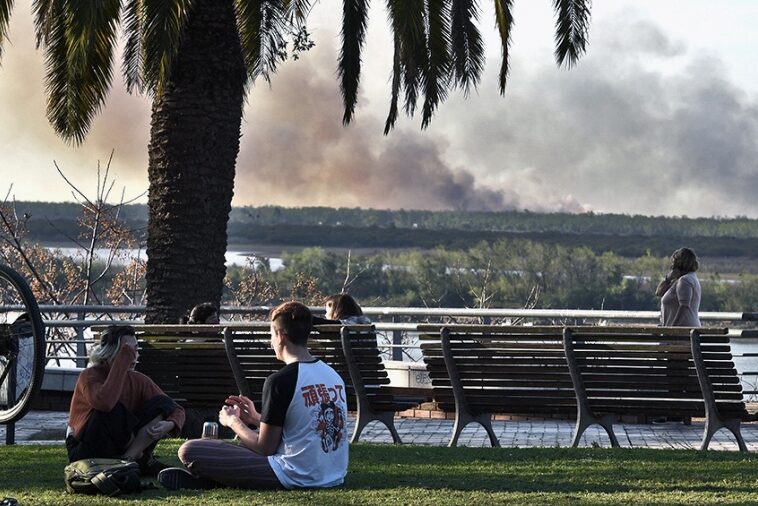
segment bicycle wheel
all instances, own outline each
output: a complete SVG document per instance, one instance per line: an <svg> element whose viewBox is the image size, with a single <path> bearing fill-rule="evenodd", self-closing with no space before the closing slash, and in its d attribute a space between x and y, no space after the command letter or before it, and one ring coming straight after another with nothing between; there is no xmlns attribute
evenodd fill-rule
<svg viewBox="0 0 758 506"><path fill-rule="evenodd" d="M45 363L45 330L36 300L24 278L11 268L0 264L0 423L11 423L23 417L40 388L43 380Z"/></svg>

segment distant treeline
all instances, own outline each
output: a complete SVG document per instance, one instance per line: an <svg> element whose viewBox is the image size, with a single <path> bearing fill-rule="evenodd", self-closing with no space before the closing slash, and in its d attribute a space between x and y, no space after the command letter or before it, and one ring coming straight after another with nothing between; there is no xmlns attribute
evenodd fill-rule
<svg viewBox="0 0 758 506"><path fill-rule="evenodd" d="M317 246L328 248L415 248L426 249L438 247L461 251L481 241L492 243L501 240L524 239L569 247L584 246L597 253L612 252L625 257L634 257L646 254L664 256L682 245L693 247L701 256L758 257L758 220L743 218L680 218L635 216L611 214L570 214L564 213L433 211L380 210L314 207L308 208L289 208L267 206L233 208L228 229L230 243L248 243L260 245ZM27 223L29 238L40 242L62 242L78 234L77 221L82 209L75 203L18 202L16 206L18 214L26 214L30 217ZM121 216L138 237L145 234L148 208L144 205L128 205L123 208Z"/></svg>
<svg viewBox="0 0 758 506"><path fill-rule="evenodd" d="M520 307L584 309L657 310L661 302L653 293L668 267L668 258L648 255L626 259L613 253L596 254L584 247L568 247L528 241L499 241L492 243L479 242L459 251L436 249L425 251L384 251L367 255L328 251L322 248L307 248L295 253L283 255L284 269L271 272L264 258L261 265L227 268L226 298L231 304L250 305L271 305L289 298L304 300L312 304L320 304L324 296L347 289L361 304L378 306L515 308ZM741 274L728 281L723 280L716 267L705 261L698 273L702 283L701 311L754 311L758 302L758 274Z"/></svg>
<svg viewBox="0 0 758 506"><path fill-rule="evenodd" d="M450 230L531 233L554 232L568 234L704 237L749 237L758 238L758 220L743 217L727 218L654 217L637 215L605 214L534 213L525 211L481 212L455 211L386 210L348 208L328 208L324 207L286 208L274 206L234 208L232 212L231 221L245 224L268 225L347 226L361 228L369 227L435 230Z"/></svg>
<svg viewBox="0 0 758 506"><path fill-rule="evenodd" d="M482 241L489 243L505 240L528 240L533 242L570 247L587 247L597 254L612 252L623 257L636 257L648 254L655 256L668 256L676 249L683 246L694 248L700 256L725 257L753 257L758 255L758 238L649 236L629 235L574 234L555 232L535 232L519 233L453 230L392 229L374 227L361 228L349 227L332 227L322 226L312 227L292 225L268 226L242 226L238 224L230 224L230 236L242 242L254 242L258 244L274 244L288 246L316 246L328 248L396 248L429 249L440 247L447 250L464 250Z"/></svg>

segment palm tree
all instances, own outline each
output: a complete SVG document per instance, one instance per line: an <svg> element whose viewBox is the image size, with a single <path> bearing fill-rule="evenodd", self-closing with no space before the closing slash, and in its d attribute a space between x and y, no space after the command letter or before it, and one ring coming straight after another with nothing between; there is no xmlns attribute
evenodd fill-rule
<svg viewBox="0 0 758 506"><path fill-rule="evenodd" d="M94 116L104 104L112 77L112 68L119 27L123 29L125 41L122 69L128 89L145 92L153 97L149 154L149 217L147 247L147 322L172 323L197 302L221 300L225 270L226 228L230 208L246 86L260 75L267 79L286 56L285 39L292 34L303 43L302 22L305 18L307 4L299 0L264 1L258 0L34 0L33 5L38 46L44 50L46 71L47 117L60 137L75 144L84 140ZM0 0L0 50L6 37L13 0Z"/></svg>
<svg viewBox="0 0 758 506"><path fill-rule="evenodd" d="M48 118L58 135L74 144L84 140L94 115L103 107L112 77L113 54L120 25L126 39L122 68L128 89L144 91L153 97L149 159L149 206L146 322L176 322L181 314L198 302L221 300L227 242L226 227L230 210L244 98L249 85L260 75L268 81L287 54L285 41L292 36L296 49L310 45L304 25L311 0L33 0L37 40L45 55ZM386 0L394 39L392 95L385 133L395 125L400 94L405 92L404 109L411 116L423 96L422 127L426 127L452 88L459 87L467 94L478 85L484 62L483 40L476 24L480 12L475 0ZM341 49L338 70L345 108L343 122L350 123L355 110L369 6L368 0L344 0ZM589 17L589 0L553 0L557 15L557 63L572 65L585 50ZM496 22L501 38L503 56L499 80L501 94L506 86L513 0L495 0ZM13 0L0 0L0 56L8 26Z"/></svg>

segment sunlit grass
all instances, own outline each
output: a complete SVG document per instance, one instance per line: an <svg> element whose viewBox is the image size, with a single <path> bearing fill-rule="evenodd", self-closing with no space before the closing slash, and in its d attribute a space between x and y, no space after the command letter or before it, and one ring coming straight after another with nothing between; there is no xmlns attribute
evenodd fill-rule
<svg viewBox="0 0 758 506"><path fill-rule="evenodd" d="M66 464L65 451L61 446L26 446L0 447L0 497L14 496L22 505L124 504L123 500L151 504L164 504L169 498L172 505L238 504L358 504L362 505L415 504L423 505L530 504L758 504L758 457L734 452L701 452L692 450L527 448L457 448L358 444L351 447L350 467L345 487L328 490L277 492L258 492L228 489L171 492L159 489L117 499L68 495L63 487L63 468ZM173 440L160 444L159 453L164 461L177 464L175 453L181 441Z"/></svg>

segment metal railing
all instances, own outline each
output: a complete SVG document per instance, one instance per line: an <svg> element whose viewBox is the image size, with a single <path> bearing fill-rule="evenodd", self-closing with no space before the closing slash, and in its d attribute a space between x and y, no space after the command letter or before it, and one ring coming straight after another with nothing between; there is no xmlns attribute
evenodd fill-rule
<svg viewBox="0 0 758 506"><path fill-rule="evenodd" d="M657 324L660 314L656 311L573 310L563 309L508 309L436 308L404 307L365 307L362 311L374 321L378 330L400 335L414 330L417 323L511 323L548 322L563 324L598 323L602 324L632 322ZM125 324L140 324L146 306L52 305L41 305L40 309L47 325L52 328L65 328L74 329L77 337L73 340L89 341L83 337L84 330L95 324L101 325L110 320ZM749 323L758 321L758 313L748 312L704 312L699 315L705 325L731 322L744 329L744 337L758 337L758 331L749 327L757 325ZM222 317L226 316L228 321L244 321L250 317L256 320L264 320L272 308L268 306L240 307L225 306L220 309ZM391 346L403 348L404 343L393 338ZM323 313L323 307L312 307L314 314ZM12 310L14 306L7 306L4 310Z"/></svg>
<svg viewBox="0 0 758 506"><path fill-rule="evenodd" d="M362 311L374 321L380 347L384 350L386 359L405 361L421 361L421 355L417 337L416 326L421 323L526 324L589 324L658 323L659 315L658 311L635 311L501 308L496 309L395 307L365 307ZM41 305L40 309L47 328L48 366L71 366L81 368L86 366L87 348L93 341L89 328L94 325L102 325L112 321L121 324L142 324L145 306L53 305ZM730 326L730 337L740 350L733 355L748 366L742 370L743 384L751 386L750 393L756 393L758 387L758 312L702 312L699 316L705 326ZM225 324L233 325L237 322L264 321L272 307L266 306L244 307L223 306L220 312ZM323 307L312 307L315 314L323 313ZM5 306L1 311L13 310L14 306Z"/></svg>
<svg viewBox="0 0 758 506"><path fill-rule="evenodd" d="M580 324L601 324L648 323L654 325L658 323L659 315L658 311L619 311L572 309L506 309L437 308L403 307L364 307L363 312L373 320L377 330L378 344L388 360L421 361L416 329L419 323L528 324L546 323L575 325ZM102 325L112 321L122 324L142 324L145 306L77 306L41 305L40 309L48 330L48 366L70 366L80 368L87 366L87 346L92 344L92 336L88 329L94 325ZM755 396L758 390L758 323L758 312L704 312L699 315L704 326L730 326L730 337L739 349L734 355L744 365L741 373L746 395ZM272 307L266 306L243 307L223 306L220 311L225 325L265 320ZM315 314L323 313L322 307L312 307Z"/></svg>

